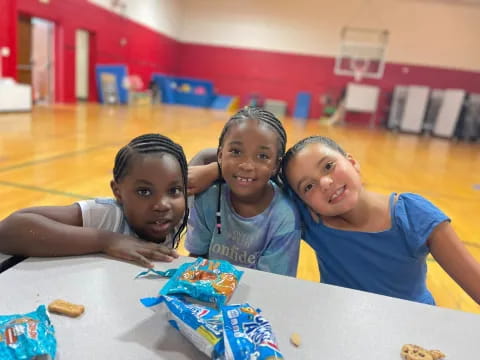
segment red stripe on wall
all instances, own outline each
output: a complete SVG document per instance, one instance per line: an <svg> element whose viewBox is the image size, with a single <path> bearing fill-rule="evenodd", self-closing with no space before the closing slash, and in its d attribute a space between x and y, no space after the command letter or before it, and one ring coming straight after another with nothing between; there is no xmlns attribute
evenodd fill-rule
<svg viewBox="0 0 480 360"><path fill-rule="evenodd" d="M312 109L310 115L316 118L320 116L322 108L320 101L320 96L327 93L338 96L347 83L354 78L334 75L333 71L335 58L330 57L298 55L285 53L224 47L183 43L180 47L178 62L178 73L183 76L197 77L213 80L218 92L223 94L238 95L244 100L252 93L257 93L267 98L283 100L288 102L290 115L292 112L296 95L300 91L308 91L312 93ZM435 88L461 88L471 92L480 92L480 72L473 72L433 67L388 63L385 68L384 78L378 80L366 79L361 82L368 84L376 85L381 88L381 97L377 121L381 121L384 116L390 93L395 85L423 85ZM368 122L369 116L357 115L353 114L349 118L354 121ZM404 68L408 68L408 73L404 72Z"/></svg>
<svg viewBox="0 0 480 360"><path fill-rule="evenodd" d="M7 77L16 77L16 4L16 0L0 0L0 47L7 46L10 50L11 53L9 57L3 58L2 66L3 75Z"/></svg>

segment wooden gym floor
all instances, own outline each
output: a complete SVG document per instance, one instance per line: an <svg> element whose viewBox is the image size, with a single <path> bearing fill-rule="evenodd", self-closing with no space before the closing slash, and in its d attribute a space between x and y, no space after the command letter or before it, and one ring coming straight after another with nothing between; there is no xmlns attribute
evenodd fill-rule
<svg viewBox="0 0 480 360"><path fill-rule="evenodd" d="M112 107L93 104L75 105L58 105L51 107L36 107L32 113L0 114L0 219L19 208L41 205L65 205L84 198L110 195L109 184L115 153L133 137L146 132L161 132L183 145L188 159L202 148L216 146L221 129L229 113L175 106L145 105L132 107L120 106ZM310 120L305 127L287 118L284 123L289 136L288 147L301 138L314 134L320 134L333 137L360 161L364 182L369 189L388 194L392 192L415 192L427 197L451 217L453 226L471 253L480 261L480 229L478 225L480 210L480 144L454 143L449 140L388 132L383 129L372 129L348 126L342 127L320 126L316 120ZM428 258L428 283L439 306L471 312L480 313L480 309L448 276L433 259ZM317 281L319 277L315 257L309 247L303 243L298 278Z"/></svg>

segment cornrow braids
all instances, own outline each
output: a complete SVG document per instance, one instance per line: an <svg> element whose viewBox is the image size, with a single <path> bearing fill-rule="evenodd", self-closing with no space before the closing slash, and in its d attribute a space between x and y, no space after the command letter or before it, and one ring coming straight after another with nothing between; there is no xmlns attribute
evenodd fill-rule
<svg viewBox="0 0 480 360"><path fill-rule="evenodd" d="M278 142L278 154L277 161L280 163L285 152L287 136L286 132L280 120L272 113L258 107L246 106L235 114L226 122L219 138L218 152L223 146L224 140L230 129L233 125L238 124L244 121L251 119L258 121L258 123L268 126L277 134ZM217 233L221 234L221 182L218 186L216 222ZM278 175L279 173L279 167L277 167L277 173L270 179L282 188L282 182ZM220 178L221 176L221 167L218 163Z"/></svg>
<svg viewBox="0 0 480 360"><path fill-rule="evenodd" d="M245 121L249 119L257 120L259 123L267 125L275 131L278 137L279 145L278 154L278 158L280 161L284 154L287 140L286 132L280 120L272 113L266 110L256 107L246 106L240 110L227 121L221 133L219 140L219 148L223 146L224 139L232 125Z"/></svg>
<svg viewBox="0 0 480 360"><path fill-rule="evenodd" d="M151 134L141 135L133 139L126 145L120 149L115 158L113 172L113 176L116 183L120 182L128 173L129 166L134 156L140 154L164 153L169 154L175 157L179 163L181 169L183 182L185 203L185 213L181 224L173 237L173 247L178 248L180 237L187 224L189 211L187 201L187 195L188 167L185 154L182 147L178 144L174 142L169 138L160 134Z"/></svg>
<svg viewBox="0 0 480 360"><path fill-rule="evenodd" d="M298 142L288 150L282 160L281 166L280 177L284 187L289 187L288 182L286 176L286 169L289 163L293 158L297 154L302 150L309 144L317 143L322 144L346 157L348 155L343 148L337 143L332 139L327 137L316 135L318 136L311 136L301 140Z"/></svg>

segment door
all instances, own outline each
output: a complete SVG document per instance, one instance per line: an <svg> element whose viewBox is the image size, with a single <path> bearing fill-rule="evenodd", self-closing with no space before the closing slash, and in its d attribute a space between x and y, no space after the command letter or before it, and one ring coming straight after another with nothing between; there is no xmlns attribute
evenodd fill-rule
<svg viewBox="0 0 480 360"><path fill-rule="evenodd" d="M43 19L20 15L18 19L17 63L17 79L19 83L31 85L34 103L53 103L54 97L54 23Z"/></svg>
<svg viewBox="0 0 480 360"><path fill-rule="evenodd" d="M75 45L76 53L76 73L75 77L76 91L76 96L77 100L82 101L87 101L89 97L89 46L90 48L89 39L89 35L90 35L88 31L80 29L76 31L76 47Z"/></svg>
<svg viewBox="0 0 480 360"><path fill-rule="evenodd" d="M33 98L35 103L40 104L50 104L54 102L54 23L40 18L31 18L32 30L32 51L31 55L32 61L32 76Z"/></svg>
<svg viewBox="0 0 480 360"><path fill-rule="evenodd" d="M32 59L31 55L32 43L32 33L31 18L26 16L21 15L18 19L17 42L17 81L20 83L31 85L32 81Z"/></svg>

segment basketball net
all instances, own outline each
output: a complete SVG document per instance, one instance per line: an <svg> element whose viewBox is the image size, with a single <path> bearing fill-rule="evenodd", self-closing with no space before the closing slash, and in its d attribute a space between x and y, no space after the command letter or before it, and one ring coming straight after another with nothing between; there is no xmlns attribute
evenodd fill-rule
<svg viewBox="0 0 480 360"><path fill-rule="evenodd" d="M350 67L353 72L354 78L355 81L358 82L362 80L365 73L368 70L370 63L368 59L354 57L350 59Z"/></svg>

